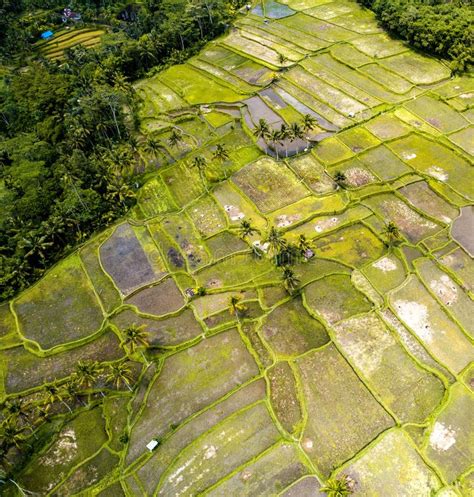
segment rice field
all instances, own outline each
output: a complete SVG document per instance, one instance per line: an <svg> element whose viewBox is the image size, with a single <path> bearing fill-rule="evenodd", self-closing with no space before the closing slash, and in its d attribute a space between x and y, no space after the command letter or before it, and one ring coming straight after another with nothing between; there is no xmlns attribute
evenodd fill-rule
<svg viewBox="0 0 474 497"><path fill-rule="evenodd" d="M127 357L135 375L130 388L108 388L106 397L91 388L89 409L75 403L73 414L58 405L50 440L17 477L24 490L44 495L162 496L221 495L295 497L326 494L319 490L332 478L349 479L354 496L466 496L472 494L474 349L472 343L474 270L472 229L474 192L472 78L453 76L444 62L416 53L381 30L372 14L349 0L268 0L239 17L230 33L208 44L193 59L136 83L141 102L140 145L151 138L160 144L157 152L141 147L149 176L129 217L97 237L49 271L46 276L7 305L0 305L0 400L41 397L45 385L70 380L75 362L88 359L111 363ZM292 244L304 235L314 256L294 262L297 291L286 292L266 239L273 226ZM308 113L315 123L301 138L273 143L253 132L261 118L276 130L299 121ZM99 42L100 31L63 32L37 48L50 57L59 57L67 46ZM123 331L134 323L148 331L148 344L131 353ZM239 231L243 220L255 228L246 237ZM232 296L241 308L229 307ZM227 154L215 154L220 145Z"/></svg>

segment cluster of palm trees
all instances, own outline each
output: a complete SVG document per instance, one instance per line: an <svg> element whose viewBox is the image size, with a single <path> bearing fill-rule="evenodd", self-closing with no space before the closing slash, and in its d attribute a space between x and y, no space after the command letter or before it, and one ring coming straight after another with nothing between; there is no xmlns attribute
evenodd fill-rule
<svg viewBox="0 0 474 497"><path fill-rule="evenodd" d="M298 288L299 280L291 267L299 262L310 259L314 255L312 243L304 234L300 235L296 243L288 242L281 231L272 225L262 244L268 244L269 252L273 257L273 260L276 266L282 268L282 281L287 291L291 294ZM244 240L248 237L260 232L257 228L252 225L252 219L246 220L241 221L239 228L239 234ZM263 253L260 248L253 251L257 256L262 257Z"/></svg>
<svg viewBox="0 0 474 497"><path fill-rule="evenodd" d="M317 120L309 114L303 116L301 123L293 123L289 125L282 123L279 130L272 128L266 120L262 118L259 120L253 131L254 136L258 139L263 139L267 144L271 144L276 154L276 158L279 159L277 145L283 146L287 141L292 142L298 139L307 140L307 146L309 146L309 141L305 135L317 126ZM288 148L285 146L286 156L288 156Z"/></svg>
<svg viewBox="0 0 474 497"><path fill-rule="evenodd" d="M323 492L329 497L346 497L353 493L355 482L352 478L347 475L343 475L338 478L331 478L327 480L326 484L319 489L319 492Z"/></svg>
<svg viewBox="0 0 474 497"><path fill-rule="evenodd" d="M36 429L47 420L55 412L54 405L63 404L70 413L73 407L78 403L85 406L84 399L91 400L91 396L98 387L102 396L105 396L104 389L108 391L111 386L116 389L126 388L132 392L134 381L132 370L127 359L106 364L90 360L79 360L71 377L65 382L55 382L46 384L42 389L39 400L28 402L21 399L8 400L3 403L0 412L0 457L5 456L12 447L21 448L31 434L35 436ZM143 326L133 324L122 331L123 335L123 345L129 355L133 355L139 348L148 346L148 335Z"/></svg>

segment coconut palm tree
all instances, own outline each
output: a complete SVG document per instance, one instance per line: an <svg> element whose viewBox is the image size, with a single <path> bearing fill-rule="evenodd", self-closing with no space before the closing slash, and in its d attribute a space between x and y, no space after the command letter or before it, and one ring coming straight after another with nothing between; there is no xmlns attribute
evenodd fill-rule
<svg viewBox="0 0 474 497"><path fill-rule="evenodd" d="M179 143L183 141L181 129L180 131L178 128L173 128L169 138L168 139L168 143L173 147L177 146Z"/></svg>
<svg viewBox="0 0 474 497"><path fill-rule="evenodd" d="M25 433L27 429L27 427L19 422L19 420L17 417L13 417L6 420L0 425L0 445L4 451L13 446L20 448L26 437Z"/></svg>
<svg viewBox="0 0 474 497"><path fill-rule="evenodd" d="M266 142L269 132L270 132L270 128L267 121L265 119L261 118L260 118L256 127L254 128L253 133L257 140L261 138L262 139ZM269 150L265 150L266 154Z"/></svg>
<svg viewBox="0 0 474 497"><path fill-rule="evenodd" d="M270 130L268 123L265 119L261 118L260 118L257 125L256 126L253 131L254 136L256 136L258 140L259 139L261 138L265 140Z"/></svg>
<svg viewBox="0 0 474 497"><path fill-rule="evenodd" d="M284 55L280 53L278 55L278 61L281 65L285 63L287 61L287 57Z"/></svg>
<svg viewBox="0 0 474 497"><path fill-rule="evenodd" d="M124 362L120 362L109 365L108 370L106 377L106 381L114 385L116 389L119 389L122 385L127 387L132 392L130 385L133 381L132 373L130 367Z"/></svg>
<svg viewBox="0 0 474 497"><path fill-rule="evenodd" d="M311 131L316 127L317 123L317 119L312 116L309 114L305 114L302 119L301 126L305 133L307 133ZM309 146L309 141L307 138L307 146Z"/></svg>
<svg viewBox="0 0 474 497"><path fill-rule="evenodd" d="M337 171L334 176L334 180L337 185L341 188L345 188L345 183L347 179L345 174L343 172L339 171Z"/></svg>
<svg viewBox="0 0 474 497"><path fill-rule="evenodd" d="M70 413L72 411L68 404L64 402L63 398L59 389L53 384L49 384L44 387L46 395L45 404L48 409L56 402L59 402L66 406Z"/></svg>
<svg viewBox="0 0 474 497"><path fill-rule="evenodd" d="M280 127L279 133L279 137L282 141L285 146L285 152L287 158L288 156L288 150L286 142L286 140L291 139L289 127L285 124L287 123L282 123Z"/></svg>
<svg viewBox="0 0 474 497"><path fill-rule="evenodd" d="M269 246L273 253L276 253L287 245L287 243L282 234L278 229L272 226L265 241L265 243L269 242Z"/></svg>
<svg viewBox="0 0 474 497"><path fill-rule="evenodd" d="M313 246L312 242L306 238L305 234L301 234L298 239L298 247L303 255L309 250L312 250Z"/></svg>
<svg viewBox="0 0 474 497"><path fill-rule="evenodd" d="M390 245L394 244L397 240L399 240L401 236L398 228L394 223L390 221L386 226L384 232L387 237L389 245Z"/></svg>
<svg viewBox="0 0 474 497"><path fill-rule="evenodd" d="M282 145L281 140L281 136L280 131L273 129L271 129L268 133L267 135L268 141L272 144L275 151L277 160L279 159L278 152L278 147L275 145Z"/></svg>
<svg viewBox="0 0 474 497"><path fill-rule="evenodd" d="M303 129L298 123L292 123L289 128L289 134L291 143L292 142L298 139L304 140L305 136Z"/></svg>
<svg viewBox="0 0 474 497"><path fill-rule="evenodd" d="M207 162L205 158L203 156L199 155L195 157L191 163L191 167L195 167L198 169L201 180L206 190L207 192L208 190L207 184L204 178L204 173L207 166Z"/></svg>
<svg viewBox="0 0 474 497"><path fill-rule="evenodd" d="M284 286L289 293L291 294L298 286L300 281L296 276L294 272L291 268L287 267L283 267L282 279Z"/></svg>
<svg viewBox="0 0 474 497"><path fill-rule="evenodd" d="M76 366L75 375L75 379L79 387L91 388L93 386L102 370L98 362L88 360L90 361L79 361Z"/></svg>
<svg viewBox="0 0 474 497"><path fill-rule="evenodd" d="M227 149L221 144L217 144L215 150L213 154L213 159L217 160L221 162L224 162L229 159L229 155Z"/></svg>
<svg viewBox="0 0 474 497"><path fill-rule="evenodd" d="M148 338L148 334L145 330L146 325L140 325L132 324L122 331L125 337L124 346L128 347L131 353L133 354L136 348L141 347L139 346L148 347L149 345Z"/></svg>
<svg viewBox="0 0 474 497"><path fill-rule="evenodd" d="M241 297L236 295L234 295L230 297L229 302L229 313L236 316L237 320L239 320L239 318L240 314L245 312L247 308L246 307L241 301Z"/></svg>
<svg viewBox="0 0 474 497"><path fill-rule="evenodd" d="M81 396L81 391L77 379L73 378L63 385L63 395L68 398L72 400L74 403L77 399L82 405L85 405L80 398Z"/></svg>
<svg viewBox="0 0 474 497"><path fill-rule="evenodd" d="M259 232L259 230L253 226L252 227L251 220L251 219L247 220L243 219L240 224L239 231L240 236L244 239L247 237Z"/></svg>
<svg viewBox="0 0 474 497"><path fill-rule="evenodd" d="M153 157L156 158L157 154L160 149L161 145L159 141L151 137L146 140L146 141L143 148L145 152L149 154Z"/></svg>
<svg viewBox="0 0 474 497"><path fill-rule="evenodd" d="M321 487L318 491L325 493L329 497L345 497L353 493L352 486L352 480L347 476L343 476L338 479L334 478L328 479L325 486Z"/></svg>

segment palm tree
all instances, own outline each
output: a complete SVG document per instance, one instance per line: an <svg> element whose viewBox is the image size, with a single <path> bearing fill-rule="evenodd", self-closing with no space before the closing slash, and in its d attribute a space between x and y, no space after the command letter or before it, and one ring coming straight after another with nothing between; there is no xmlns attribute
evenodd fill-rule
<svg viewBox="0 0 474 497"><path fill-rule="evenodd" d="M290 140L292 142L295 140L299 139L304 140L305 136L303 129L298 123L292 123L289 128Z"/></svg>
<svg viewBox="0 0 474 497"><path fill-rule="evenodd" d="M281 135L279 131L274 129L271 129L268 133L267 135L268 141L272 144L275 151L277 160L279 159L278 153L278 149L276 145L282 145L281 141Z"/></svg>
<svg viewBox="0 0 474 497"><path fill-rule="evenodd" d="M1 446L3 450L7 449L13 446L20 448L22 443L25 439L25 432L27 429L25 425L20 424L18 418L14 417L6 420L0 425L0 434Z"/></svg>
<svg viewBox="0 0 474 497"><path fill-rule="evenodd" d="M236 316L237 320L239 320L239 318L240 314L245 312L247 308L246 307L241 301L241 297L236 295L234 295L230 297L229 302L229 313Z"/></svg>
<svg viewBox="0 0 474 497"><path fill-rule="evenodd" d="M63 385L64 394L65 396L73 401L78 400L83 405L85 405L80 398L81 394L81 391L77 379L73 378Z"/></svg>
<svg viewBox="0 0 474 497"><path fill-rule="evenodd" d="M294 272L291 268L287 267L283 268L282 280L285 287L287 291L291 294L298 286L300 281L296 276Z"/></svg>
<svg viewBox="0 0 474 497"><path fill-rule="evenodd" d="M313 245L311 241L307 239L305 235L301 234L298 239L298 247L303 255L309 250L312 250Z"/></svg>
<svg viewBox="0 0 474 497"><path fill-rule="evenodd" d="M149 154L153 157L156 158L156 156L161 146L159 141L151 137L149 138L148 138L143 147L145 152Z"/></svg>
<svg viewBox="0 0 474 497"><path fill-rule="evenodd" d="M109 365L109 370L106 376L106 381L114 385L117 390L123 385L127 387L131 392L132 390L130 384L133 380L132 373L130 368L125 362L120 362Z"/></svg>
<svg viewBox="0 0 474 497"><path fill-rule="evenodd" d="M286 56L280 53L278 55L278 60L280 64L284 64L285 63L287 59Z"/></svg>
<svg viewBox="0 0 474 497"><path fill-rule="evenodd" d="M317 119L312 116L309 114L305 114L302 120L301 125L305 133L307 133L311 131L316 127L317 123ZM307 138L307 146L309 146L309 141Z"/></svg>
<svg viewBox="0 0 474 497"><path fill-rule="evenodd" d="M279 138L284 142L285 148L286 157L288 157L288 150L286 142L287 139L290 139L290 132L289 127L285 124L287 123L282 123L280 127L279 134Z"/></svg>
<svg viewBox="0 0 474 497"><path fill-rule="evenodd" d="M91 388L97 379L97 378L101 371L101 367L97 361L92 361L79 361L76 367L75 378L79 387Z"/></svg>
<svg viewBox="0 0 474 497"><path fill-rule="evenodd" d="M326 493L328 497L345 497L353 493L352 487L353 483L352 479L347 476L343 476L338 479L334 478L328 479L325 486L321 487L318 491Z"/></svg>
<svg viewBox="0 0 474 497"><path fill-rule="evenodd" d="M129 347L130 353L134 353L135 349L141 346L145 347L149 346L148 338L148 334L145 330L146 325L140 325L132 324L126 328L123 332L125 336L124 345Z"/></svg>
<svg viewBox="0 0 474 497"><path fill-rule="evenodd" d="M229 159L229 154L226 148L221 144L217 144L216 148L213 154L213 159L219 161L222 165L223 166L225 161ZM225 177L227 178L227 172L225 168L223 167Z"/></svg>
<svg viewBox="0 0 474 497"><path fill-rule="evenodd" d="M268 124L266 120L262 118L260 118L256 127L254 128L253 133L257 140L261 138L262 139L266 142L266 140L270 131L269 125Z"/></svg>
<svg viewBox="0 0 474 497"><path fill-rule="evenodd" d="M270 130L269 126L266 120L262 118L260 118L257 125L256 126L253 131L254 136L258 137L257 138L257 139L261 138L265 140Z"/></svg>
<svg viewBox="0 0 474 497"><path fill-rule="evenodd" d="M228 152L225 147L221 144L217 144L216 148L213 154L213 159L223 162L229 159L229 155Z"/></svg>
<svg viewBox="0 0 474 497"><path fill-rule="evenodd" d="M273 253L275 253L279 250L285 247L287 243L280 231L276 227L272 226L267 237L265 241L269 243L269 246Z"/></svg>
<svg viewBox="0 0 474 497"><path fill-rule="evenodd" d="M251 224L251 219L247 220L243 219L240 224L239 231L240 236L244 239L248 236L252 236L254 233L258 233L260 231Z"/></svg>
<svg viewBox="0 0 474 497"><path fill-rule="evenodd" d="M172 147L177 146L181 141L182 143L182 131L174 127L168 139L168 142Z"/></svg>
<svg viewBox="0 0 474 497"><path fill-rule="evenodd" d="M56 402L60 402L68 408L69 412L72 412L71 408L64 401L60 391L55 385L49 384L44 387L47 396L46 397L45 404L48 409Z"/></svg>
<svg viewBox="0 0 474 497"><path fill-rule="evenodd" d="M345 174L343 172L339 171L337 171L334 176L334 180L337 185L341 188L344 188L345 186L346 179L347 179Z"/></svg>
<svg viewBox="0 0 474 497"><path fill-rule="evenodd" d="M389 245L391 245L395 243L395 241L399 240L401 236L398 228L394 223L390 221L386 226L384 232L387 236Z"/></svg>
<svg viewBox="0 0 474 497"><path fill-rule="evenodd" d="M23 420L28 419L28 415L29 405L21 399L16 399L11 401L7 400L2 406L2 413L5 419L12 417L17 417Z"/></svg>
<svg viewBox="0 0 474 497"><path fill-rule="evenodd" d="M206 191L208 190L207 185L204 179L204 172L207 166L207 162L205 158L203 156L199 155L195 157L191 163L191 167L195 167L198 169L201 179L202 182L205 187Z"/></svg>

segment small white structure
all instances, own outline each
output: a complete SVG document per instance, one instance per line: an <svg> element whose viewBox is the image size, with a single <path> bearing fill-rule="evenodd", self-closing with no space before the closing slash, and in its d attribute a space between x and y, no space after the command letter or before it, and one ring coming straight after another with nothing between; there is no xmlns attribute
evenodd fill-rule
<svg viewBox="0 0 474 497"><path fill-rule="evenodd" d="M158 446L158 442L157 441L153 439L146 445L147 449L151 452Z"/></svg>

